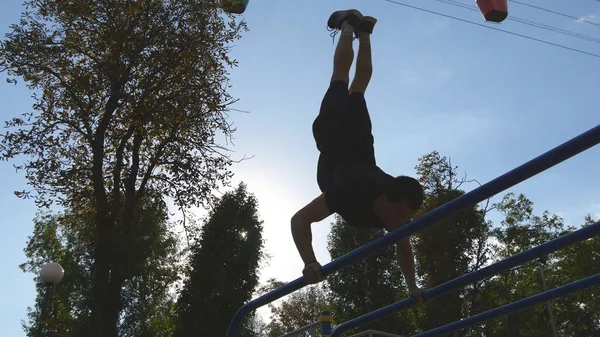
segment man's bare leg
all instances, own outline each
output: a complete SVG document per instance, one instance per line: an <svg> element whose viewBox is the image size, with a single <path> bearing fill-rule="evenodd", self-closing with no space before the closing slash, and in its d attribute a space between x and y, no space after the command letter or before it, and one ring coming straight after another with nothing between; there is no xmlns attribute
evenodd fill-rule
<svg viewBox="0 0 600 337"><path fill-rule="evenodd" d="M342 25L341 34L334 55L334 59L333 72L331 82L338 81L342 81L349 85L349 73L354 57L354 53L352 44L354 36L354 27L345 21Z"/></svg>
<svg viewBox="0 0 600 337"><path fill-rule="evenodd" d="M359 45L357 58L355 75L350 88L350 93L365 93L373 72L370 36L374 25L375 25L376 19L369 17L365 17L363 24L373 24L365 30L360 28L356 31L359 41Z"/></svg>

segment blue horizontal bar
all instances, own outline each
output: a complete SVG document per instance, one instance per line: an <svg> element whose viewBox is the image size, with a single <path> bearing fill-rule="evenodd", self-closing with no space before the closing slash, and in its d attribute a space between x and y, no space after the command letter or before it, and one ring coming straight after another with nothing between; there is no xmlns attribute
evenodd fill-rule
<svg viewBox="0 0 600 337"><path fill-rule="evenodd" d="M484 279L551 253L566 247L596 236L600 235L600 221L594 224L584 227L578 230L555 239L478 270L442 284L423 292L422 296L425 301L429 301L444 294L461 288L465 286ZM415 298L408 298L348 321L338 326L330 336L335 337L346 331L376 320L412 306L416 304Z"/></svg>
<svg viewBox="0 0 600 337"><path fill-rule="evenodd" d="M321 323L320 322L317 322L310 324L295 330L291 332L289 332L279 337L297 337L301 332L305 332L311 330L316 331L318 327L319 327Z"/></svg>
<svg viewBox="0 0 600 337"><path fill-rule="evenodd" d="M581 280L553 289L501 307L496 308L444 326L436 328L414 336L415 337L425 337L438 336L460 329L490 320L497 317L525 309L534 305L545 302L583 290L592 287L600 285L600 273Z"/></svg>
<svg viewBox="0 0 600 337"><path fill-rule="evenodd" d="M326 276L339 270L402 239L422 230L432 224L493 196L574 156L600 143L600 124L582 134L554 148L532 160L479 187L420 217L414 221L401 227L346 254L322 267L322 273ZM249 302L237 311L231 322L226 337L237 337L244 316L256 309L291 293L307 285L305 280L301 277L258 298Z"/></svg>

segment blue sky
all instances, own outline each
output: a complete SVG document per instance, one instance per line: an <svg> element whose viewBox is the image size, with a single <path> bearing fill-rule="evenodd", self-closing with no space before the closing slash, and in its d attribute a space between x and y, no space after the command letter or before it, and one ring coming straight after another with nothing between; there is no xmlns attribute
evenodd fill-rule
<svg viewBox="0 0 600 337"><path fill-rule="evenodd" d="M354 8L379 19L372 39L374 74L366 96L372 117L377 159L380 166L391 174L413 174L417 158L435 149L449 158L472 178L486 182L565 141L599 124L597 99L600 59L400 6L381 0L330 1L310 0L295 2L286 0L268 1L253 0L244 16L251 27L232 52L241 65L232 71L232 94L240 99L235 108L249 110L250 114L232 113L237 130L234 157L255 156L234 167L235 182L245 181L258 198L265 229L268 253L273 256L261 276L290 280L300 277L302 264L293 244L288 223L294 212L319 194L315 178L317 152L312 139L311 126L330 77L334 45L325 27L329 14L336 9ZM25 188L24 175L15 173L11 163L1 162L0 172L4 178L0 190L0 199L4 213L0 287L3 301L0 310L6 336L24 336L19 323L26 315L26 307L33 304L35 293L32 275L22 273L17 266L25 260L23 252L36 210L32 202L17 199L12 191ZM600 215L600 176L597 171L600 148L596 147L509 190L527 195L535 204L535 212L547 210L561 215L567 223L579 224L586 214ZM509 15L600 38L600 27L557 16L512 3ZM489 25L600 54L600 45L506 20L501 26ZM525 2L600 23L600 3L593 1L529 0ZM0 119L5 120L31 108L30 94L22 82L17 86L2 84ZM434 1L401 0L406 3L483 24L480 14ZM325 246L331 218L313 226L316 254L323 264L330 260ZM9 25L18 21L21 1L6 2L0 15L0 30L6 34ZM475 1L460 0L471 6Z"/></svg>

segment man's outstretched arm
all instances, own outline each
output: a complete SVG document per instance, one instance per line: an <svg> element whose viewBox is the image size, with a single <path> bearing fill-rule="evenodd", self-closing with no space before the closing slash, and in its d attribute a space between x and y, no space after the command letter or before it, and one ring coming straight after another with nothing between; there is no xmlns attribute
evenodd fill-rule
<svg viewBox="0 0 600 337"><path fill-rule="evenodd" d="M409 237L408 237L401 240L396 243L396 257L399 265L405 278L406 283L408 288L411 289L416 287L415 272L415 263L412 248Z"/></svg>
<svg viewBox="0 0 600 337"><path fill-rule="evenodd" d="M292 235L297 248L304 263L307 264L317 262L312 245L312 236L311 227L312 223L321 221L331 214L326 204L324 195L322 194L296 213L291 220L291 225Z"/></svg>
<svg viewBox="0 0 600 337"><path fill-rule="evenodd" d="M423 305L423 301L420 295L420 289L416 286L415 267L415 263L414 256L412 248L410 241L410 237L408 237L396 242L396 256L398 263L405 278L406 283L408 288L411 295L416 297L419 306Z"/></svg>

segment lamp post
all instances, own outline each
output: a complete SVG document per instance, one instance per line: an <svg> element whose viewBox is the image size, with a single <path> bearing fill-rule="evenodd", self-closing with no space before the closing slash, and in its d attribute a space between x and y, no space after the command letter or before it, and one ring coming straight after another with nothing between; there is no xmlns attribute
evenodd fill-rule
<svg viewBox="0 0 600 337"><path fill-rule="evenodd" d="M542 257L538 262L539 269L543 287L544 291L547 291L546 280L544 272L546 262L547 258L546 257ZM549 300L546 304L548 312L549 319L552 331L553 337L557 337L558 336L556 326L554 319L550 301Z"/></svg>
<svg viewBox="0 0 600 337"><path fill-rule="evenodd" d="M43 284L45 288L43 297L40 309L40 313L37 324L37 329L36 336L41 337L43 329L42 328L42 321L45 315L47 305L52 293L54 285L55 285L61 281L64 275L64 271L61 265L57 263L52 262L47 264L43 266L40 272L40 277Z"/></svg>

